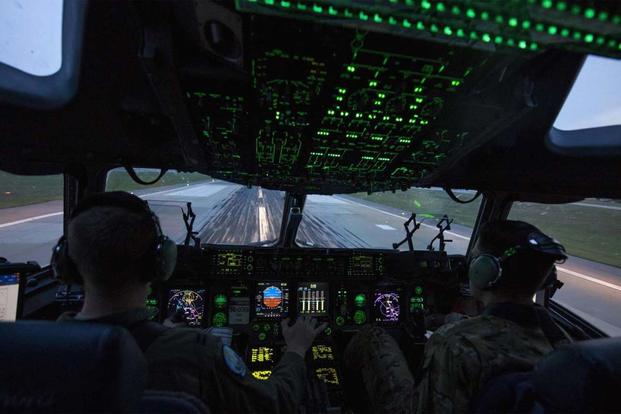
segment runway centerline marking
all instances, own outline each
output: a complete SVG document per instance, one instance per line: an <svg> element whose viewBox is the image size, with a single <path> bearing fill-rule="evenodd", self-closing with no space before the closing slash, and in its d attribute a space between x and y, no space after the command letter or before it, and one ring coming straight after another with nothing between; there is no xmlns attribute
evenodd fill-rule
<svg viewBox="0 0 621 414"><path fill-rule="evenodd" d="M267 214L265 206L262 205L258 207L259 229L259 241L263 241L268 239L268 235L269 231L268 223Z"/></svg>
<svg viewBox="0 0 621 414"><path fill-rule="evenodd" d="M376 226L383 230L394 231L396 231L397 230L393 227L388 225L382 224L375 224L375 226Z"/></svg>

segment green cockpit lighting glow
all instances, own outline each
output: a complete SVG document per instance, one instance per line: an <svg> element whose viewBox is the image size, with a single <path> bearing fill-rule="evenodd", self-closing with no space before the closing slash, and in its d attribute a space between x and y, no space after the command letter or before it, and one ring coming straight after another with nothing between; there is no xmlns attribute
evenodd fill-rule
<svg viewBox="0 0 621 414"><path fill-rule="evenodd" d="M360 293L361 294L357 294L354 299L354 302L357 307L364 307L366 303L366 297L364 294Z"/></svg>

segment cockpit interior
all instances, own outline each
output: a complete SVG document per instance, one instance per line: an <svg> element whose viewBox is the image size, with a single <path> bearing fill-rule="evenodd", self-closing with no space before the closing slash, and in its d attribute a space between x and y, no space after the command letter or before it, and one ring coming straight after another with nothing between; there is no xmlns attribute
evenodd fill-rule
<svg viewBox="0 0 621 414"><path fill-rule="evenodd" d="M621 335L621 322L615 315L621 289L621 226L621 119L595 128L559 129L555 123L590 59L617 62L621 57L621 2L568 0L473 1L469 0L194 0L156 1L48 0L61 6L59 11L45 10L60 22L60 31L45 31L23 16L35 8L32 0L19 10L6 2L0 8L32 33L57 35L58 62L37 72L0 57L0 179L0 272L0 320L54 320L65 311L79 311L84 301L83 287L55 281L48 263L52 246L65 230L74 207L87 195L116 188L131 191L147 200L178 247L177 265L170 280L152 285L146 304L153 322L174 318L195 329L231 328L232 346L256 380L267 380L284 349L280 321L309 315L327 324L306 357L308 382L303 412L353 412L357 403L348 398L347 385L356 383L343 366L342 355L350 339L365 326L381 326L399 343L413 372L420 365L427 340L449 314L478 315L482 307L473 301L468 284L469 253L480 229L487 221L518 217L521 211L537 211L526 217L544 225L563 217L553 236L567 239L572 257L534 298L577 343ZM59 196L46 198L48 181L12 186L56 176ZM30 48L27 35L17 33L12 41ZM414 187L430 192L428 200L412 194ZM356 220L372 229L358 232L350 223ZM24 195L28 186L34 195L22 202L10 200ZM357 216L354 207L383 217ZM591 284L574 294L570 283ZM0 16L0 43L8 25ZM599 299L607 308L592 310ZM382 196L394 201L384 207ZM2 353L11 352L5 340Z"/></svg>

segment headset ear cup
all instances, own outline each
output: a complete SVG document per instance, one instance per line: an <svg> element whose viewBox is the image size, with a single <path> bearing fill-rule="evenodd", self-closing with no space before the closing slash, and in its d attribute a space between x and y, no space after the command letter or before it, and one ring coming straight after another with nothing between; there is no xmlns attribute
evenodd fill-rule
<svg viewBox="0 0 621 414"><path fill-rule="evenodd" d="M51 265L55 278L65 284L82 284L82 279L75 265L68 254L68 244L65 236L62 236L53 249L51 261Z"/></svg>
<svg viewBox="0 0 621 414"><path fill-rule="evenodd" d="M172 275L176 266L177 260L177 244L165 236L161 236L161 240L158 244L156 255L155 272L155 281L167 281Z"/></svg>
<svg viewBox="0 0 621 414"><path fill-rule="evenodd" d="M493 282L497 281L501 274L502 270L499 262L497 258L491 255L483 254L472 260L469 267L469 277L471 286L482 290L490 288Z"/></svg>

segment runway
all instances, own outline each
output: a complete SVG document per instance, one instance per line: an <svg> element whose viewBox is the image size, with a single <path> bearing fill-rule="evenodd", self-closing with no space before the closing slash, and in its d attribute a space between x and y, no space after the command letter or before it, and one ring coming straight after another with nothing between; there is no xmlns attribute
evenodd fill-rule
<svg viewBox="0 0 621 414"><path fill-rule="evenodd" d="M165 232L178 242L182 242L187 234L181 214L189 201L197 217L194 227L202 243L268 245L278 239L283 212L284 192L245 187L220 181L211 181L180 187L142 190L135 193L146 199L159 217ZM298 232L298 243L304 247L381 248L390 249L393 243L404 238L403 224L410 213L347 196L326 196L310 195L307 199L302 223ZM621 336L621 269L573 257L559 268L559 278L566 284L553 298L611 335ZM35 260L42 264L48 264L52 247L62 232L62 201L52 202L0 210L0 255L14 262ZM452 242L447 245L448 253L463 253L467 249L471 229L455 225L446 235ZM416 249L425 249L437 232L434 220L425 221L414 237Z"/></svg>

